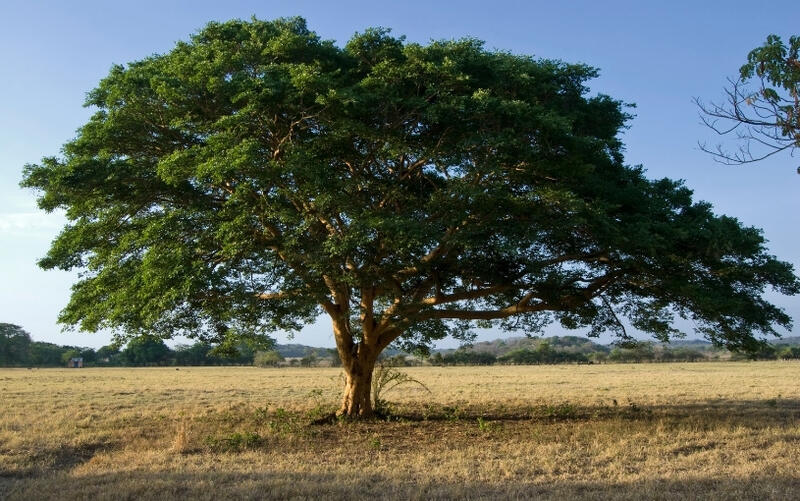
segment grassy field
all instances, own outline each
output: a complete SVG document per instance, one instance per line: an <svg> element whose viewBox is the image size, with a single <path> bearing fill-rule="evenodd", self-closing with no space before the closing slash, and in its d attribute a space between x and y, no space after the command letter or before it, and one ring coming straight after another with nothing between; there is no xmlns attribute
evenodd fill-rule
<svg viewBox="0 0 800 501"><path fill-rule="evenodd" d="M762 362L758 363L723 363L453 368L425 367L403 369L430 389L408 386L385 394L393 412L391 422L311 424L337 406L341 384L338 369L179 368L51 369L0 369L0 499L90 498L95 499L262 499L340 499L344 498L429 499L534 498L550 499L800 499L800 363Z"/></svg>

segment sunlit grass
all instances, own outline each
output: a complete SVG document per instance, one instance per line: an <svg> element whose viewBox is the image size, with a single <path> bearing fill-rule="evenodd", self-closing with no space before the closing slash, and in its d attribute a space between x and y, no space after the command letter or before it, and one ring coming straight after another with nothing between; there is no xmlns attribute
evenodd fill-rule
<svg viewBox="0 0 800 501"><path fill-rule="evenodd" d="M792 499L800 496L800 363L786 362L511 367L424 367L404 369L430 389L430 393L412 384L385 394L393 414L391 422L309 424L336 408L342 383L337 369L188 368L44 370L0 369L0 498L19 499L60 498L65 491L78 498L332 498L557 498Z"/></svg>

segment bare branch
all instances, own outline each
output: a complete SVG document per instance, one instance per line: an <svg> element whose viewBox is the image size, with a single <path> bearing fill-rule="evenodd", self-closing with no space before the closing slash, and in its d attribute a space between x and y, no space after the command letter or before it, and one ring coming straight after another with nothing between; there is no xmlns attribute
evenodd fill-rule
<svg viewBox="0 0 800 501"><path fill-rule="evenodd" d="M749 90L741 79L736 80L728 79L729 85L725 90L726 100L722 103L711 102L707 104L697 98L693 99L700 111L701 122L721 137L734 133L741 144L735 151L726 150L721 144L709 147L704 143L698 143L699 148L720 162L729 165L747 164L763 160L778 153L800 147L800 128L796 118L799 108L797 99L774 98L766 89L766 85L762 77L760 88L755 91ZM751 145L759 146L758 151L752 150Z"/></svg>

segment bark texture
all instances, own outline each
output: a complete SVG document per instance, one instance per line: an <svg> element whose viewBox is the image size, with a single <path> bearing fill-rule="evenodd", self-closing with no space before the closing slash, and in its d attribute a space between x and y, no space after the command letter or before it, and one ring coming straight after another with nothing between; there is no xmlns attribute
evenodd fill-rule
<svg viewBox="0 0 800 501"><path fill-rule="evenodd" d="M346 380L342 403L338 414L343 416L365 418L372 417L374 414L371 398L372 374L374 367L374 363L367 365L359 365L349 368L345 368Z"/></svg>

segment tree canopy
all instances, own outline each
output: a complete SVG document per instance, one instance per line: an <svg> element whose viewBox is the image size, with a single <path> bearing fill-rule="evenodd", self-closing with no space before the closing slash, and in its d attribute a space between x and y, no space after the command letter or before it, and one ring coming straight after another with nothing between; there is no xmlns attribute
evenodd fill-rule
<svg viewBox="0 0 800 501"><path fill-rule="evenodd" d="M720 135L734 134L741 144L736 151L728 151L719 146L715 149L703 148L722 162L736 164L758 161L780 152L800 148L800 36L791 36L787 45L776 35L769 35L764 45L753 50L748 54L747 63L740 68L738 79L729 81L725 102L705 104L696 100L702 112L701 116L706 124ZM749 86L755 82L755 89Z"/></svg>
<svg viewBox="0 0 800 501"><path fill-rule="evenodd" d="M715 213L707 202L692 202L692 192L676 180L647 180L641 167L625 166L619 134L629 117L622 102L603 95L589 96L586 82L598 74L593 67L487 50L475 39L409 43L384 29L368 29L340 47L310 32L302 18L212 23L168 53L113 67L85 102L97 111L57 156L26 167L22 185L40 190L39 206L47 211L64 208L69 222L40 263L41 267L83 270L59 321L88 331L112 327L120 337L184 335L219 344L280 329L295 330L324 312L331 317L339 354L348 377L342 412L369 415L369 381L378 354L391 343L418 350L446 336L469 340L472 324L537 333L552 321L596 335L607 330L627 340L630 326L663 339L680 334L672 324L675 315L693 320L697 332L732 349L757 349L758 338L790 325L790 317L761 296L768 287L786 295L800 291L792 266L769 255L761 231Z"/></svg>

